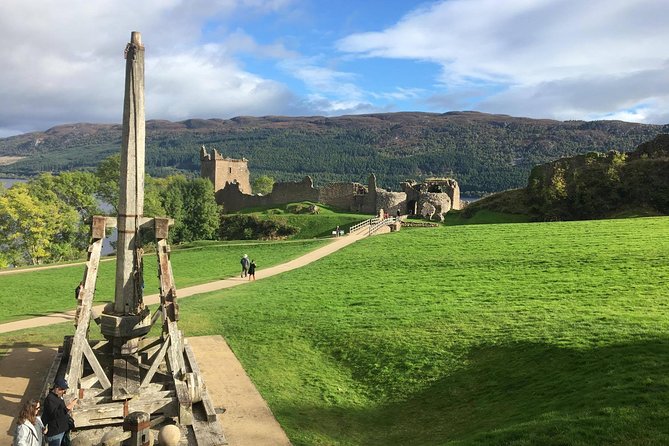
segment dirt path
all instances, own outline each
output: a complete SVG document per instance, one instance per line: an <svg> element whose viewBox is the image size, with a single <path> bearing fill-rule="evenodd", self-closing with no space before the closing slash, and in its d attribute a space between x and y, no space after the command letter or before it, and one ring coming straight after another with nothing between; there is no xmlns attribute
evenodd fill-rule
<svg viewBox="0 0 669 446"><path fill-rule="evenodd" d="M285 263L264 269L256 269L256 275L258 281L278 274L298 268L328 255L366 236L366 234L350 234L335 239L330 243L293 260ZM25 329L45 326L74 320L75 310L49 315L0 324L0 333L5 333ZM178 289L177 294L178 298L183 298L207 292L219 290L245 284L250 281L237 277L226 279ZM159 303L159 294L144 295L144 301L147 305ZM104 305L99 305L93 308L98 314L102 312Z"/></svg>
<svg viewBox="0 0 669 446"><path fill-rule="evenodd" d="M187 339L194 351L205 382L215 406L226 410L218 418L230 446L289 446L290 442L268 407L223 338L218 335ZM45 374L55 355L54 349L37 346L14 345L0 363L0 444L10 444L13 431L13 420L23 402L39 393ZM286 263L269 268L256 270L257 281L300 267L326 256L367 236L367 234L351 234L335 239L329 244ZM0 324L0 333L32 328L74 320L74 310L47 316ZM250 283L246 279L235 277L177 290L180 298ZM159 294L144 296L146 304L159 303ZM103 306L97 306L93 310L101 312Z"/></svg>

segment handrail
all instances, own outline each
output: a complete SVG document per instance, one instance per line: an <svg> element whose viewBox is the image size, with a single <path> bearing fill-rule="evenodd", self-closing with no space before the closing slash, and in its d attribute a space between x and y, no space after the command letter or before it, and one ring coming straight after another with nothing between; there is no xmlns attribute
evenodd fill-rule
<svg viewBox="0 0 669 446"><path fill-rule="evenodd" d="M381 219L378 217L374 217L361 222L354 225L349 228L349 234L353 233L360 230L364 227L369 227L369 234L371 234L380 228L380 227L395 221L395 217L389 217L385 219Z"/></svg>
<svg viewBox="0 0 669 446"><path fill-rule="evenodd" d="M395 217L389 217L382 220L381 220L377 218L376 220L377 220L376 224L372 225L370 225L369 232L370 235L377 231L380 227L384 226L396 221Z"/></svg>
<svg viewBox="0 0 669 446"><path fill-rule="evenodd" d="M352 233L363 227L363 226L370 225L372 219L368 219L366 220L361 222L354 225L349 228L349 233Z"/></svg>

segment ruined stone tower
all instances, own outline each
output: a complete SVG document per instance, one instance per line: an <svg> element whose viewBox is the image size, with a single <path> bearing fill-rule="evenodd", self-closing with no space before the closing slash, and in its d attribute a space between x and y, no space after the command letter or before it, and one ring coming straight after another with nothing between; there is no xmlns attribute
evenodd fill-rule
<svg viewBox="0 0 669 446"><path fill-rule="evenodd" d="M242 193L251 194L252 190L250 183L250 173L248 167L248 160L243 158L239 159L226 158L220 155L214 148L210 155L203 145L200 150L201 170L201 177L209 179L214 185L214 190L218 192L223 189L227 183L235 183L239 185L239 189Z"/></svg>

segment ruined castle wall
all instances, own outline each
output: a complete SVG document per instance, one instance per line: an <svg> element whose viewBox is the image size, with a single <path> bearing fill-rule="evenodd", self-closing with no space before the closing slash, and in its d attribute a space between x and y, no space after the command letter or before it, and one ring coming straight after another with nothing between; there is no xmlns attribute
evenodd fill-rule
<svg viewBox="0 0 669 446"><path fill-rule="evenodd" d="M436 214L444 214L451 210L452 206L451 199L448 193L444 192L440 193L432 193L424 192L423 194L422 192L418 201L418 212L420 213L422 209L424 203L429 203L433 205L436 209Z"/></svg>
<svg viewBox="0 0 669 446"><path fill-rule="evenodd" d="M460 191L459 184L454 180L453 179L452 189L449 195L451 199L451 203L452 209L458 210L462 209L462 204L460 198Z"/></svg>
<svg viewBox="0 0 669 446"><path fill-rule="evenodd" d="M208 159L201 159L201 171L200 173L202 178L209 179L214 185L214 190L217 191L222 188L216 184L215 177L215 171L216 167L215 162L207 158Z"/></svg>
<svg viewBox="0 0 669 446"><path fill-rule="evenodd" d="M299 182L281 182L275 183L272 192L266 196L270 202L269 204L282 204L305 201L318 202L319 194L319 190L314 188L312 179L308 176Z"/></svg>
<svg viewBox="0 0 669 446"><path fill-rule="evenodd" d="M390 192L378 189L376 192L376 206L375 213L378 213L381 208L388 214L392 216L396 215L397 210L398 208L402 214L406 213L406 193L402 192Z"/></svg>
<svg viewBox="0 0 669 446"><path fill-rule="evenodd" d="M358 183L345 182L339 183L332 183L322 187L319 194L318 202L343 210L352 211L357 211L355 204L355 196L360 187Z"/></svg>
<svg viewBox="0 0 669 446"><path fill-rule="evenodd" d="M233 183L235 182L239 184L241 192L248 194L252 194L252 189L250 183L250 174L246 160L224 159L218 159L214 161L215 163L215 190L225 187L225 183Z"/></svg>
<svg viewBox="0 0 669 446"><path fill-rule="evenodd" d="M238 183L227 183L223 189L216 191L216 202L223 205L224 212L229 213L236 212L242 209L249 207L264 206L270 204L267 196L253 195L246 194L241 191Z"/></svg>
<svg viewBox="0 0 669 446"><path fill-rule="evenodd" d="M248 161L245 159L238 159L224 158L214 148L210 154L203 145L200 150L201 172L201 177L209 179L213 183L215 191L219 191L225 188L226 184L231 183L238 183L242 192L248 194L252 193L250 182L250 172L248 168Z"/></svg>

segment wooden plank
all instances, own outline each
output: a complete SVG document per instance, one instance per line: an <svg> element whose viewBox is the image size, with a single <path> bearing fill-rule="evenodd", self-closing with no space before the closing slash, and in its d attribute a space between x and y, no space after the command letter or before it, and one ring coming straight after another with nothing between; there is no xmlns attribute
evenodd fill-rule
<svg viewBox="0 0 669 446"><path fill-rule="evenodd" d="M194 420L192 428L196 438L198 446L200 445L213 446L220 446L229 445L220 425L218 422L211 422L198 420Z"/></svg>
<svg viewBox="0 0 669 446"><path fill-rule="evenodd" d="M154 356L153 361L142 382L140 386L140 390L147 387L153 377L159 366L162 363L170 343L171 343L171 339L168 334L167 340L165 339L161 348L158 353Z"/></svg>
<svg viewBox="0 0 669 446"><path fill-rule="evenodd" d="M88 260L86 263L86 270L84 274L84 289L79 293L84 296L79 302L77 310L78 316L76 323L77 327L72 344L65 374L65 378L69 381L70 387L67 391L68 395L74 395L79 387L79 381L82 375L84 363L84 345L90 348L88 341L88 332L93 304L93 296L98 273L98 268L100 264L100 254L102 251L102 243L104 239L102 238L94 238L89 249ZM93 231L96 236L104 235L105 217L93 216Z"/></svg>
<svg viewBox="0 0 669 446"><path fill-rule="evenodd" d="M88 342L83 342L83 352L86 358L91 366L93 370L95 375L104 389L111 387L111 384L103 369Z"/></svg>
<svg viewBox="0 0 669 446"><path fill-rule="evenodd" d="M40 400L44 399L48 394L55 380L57 373L62 361L63 357L63 353L60 351L58 351L46 375L43 383L42 390L39 396Z"/></svg>
<svg viewBox="0 0 669 446"><path fill-rule="evenodd" d="M132 398L138 395L140 386L140 369L138 365L138 358L133 356L125 356L123 357L114 359L113 364L112 395L112 400L122 400Z"/></svg>
<svg viewBox="0 0 669 446"><path fill-rule="evenodd" d="M213 422L217 420L215 408L209 396L206 388L206 384L198 366L196 360L193 350L186 339L184 351L189 364L190 370L200 378L202 385L199 391L202 400L201 401L208 421Z"/></svg>

